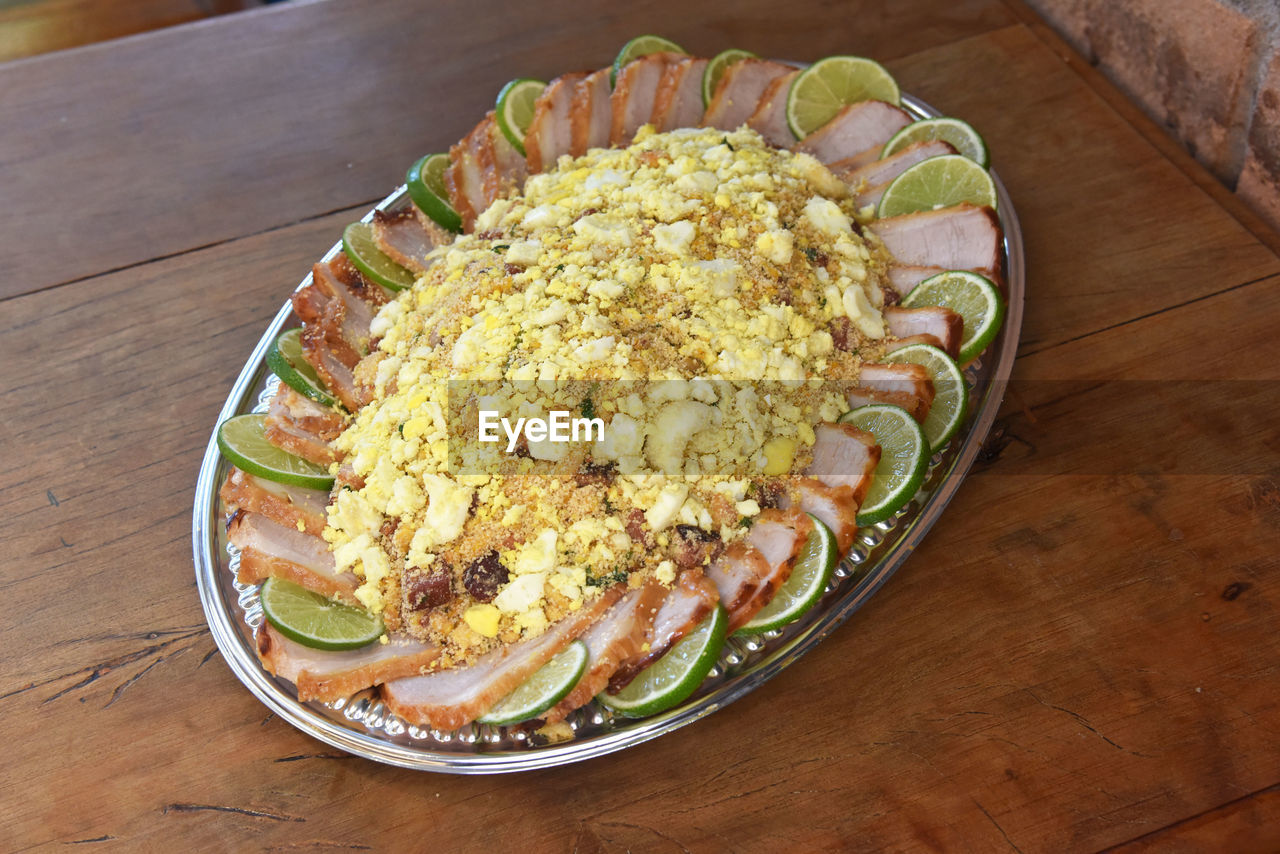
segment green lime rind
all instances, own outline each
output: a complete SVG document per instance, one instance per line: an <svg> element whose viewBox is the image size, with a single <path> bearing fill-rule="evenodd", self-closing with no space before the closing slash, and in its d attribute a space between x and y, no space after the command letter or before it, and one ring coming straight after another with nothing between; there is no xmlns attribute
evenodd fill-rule
<svg viewBox="0 0 1280 854"><path fill-rule="evenodd" d="M888 157L917 142L940 140L949 143L961 154L971 159L985 170L990 167L990 156L985 140L972 126L962 120L948 117L936 117L914 122L896 133L885 145L881 154L881 159Z"/></svg>
<svg viewBox="0 0 1280 854"><path fill-rule="evenodd" d="M746 58L757 58L757 55L749 51L735 48L731 48L721 52L710 59L704 70L701 86L701 92L704 109L709 107L717 85L724 72L731 65Z"/></svg>
<svg viewBox="0 0 1280 854"><path fill-rule="evenodd" d="M854 409L840 417L839 422L852 425L875 436L881 448L881 455L869 489L857 515L857 523L861 528L890 518L909 502L918 491L927 473L930 452L924 430L906 410L891 404L872 404Z"/></svg>
<svg viewBox="0 0 1280 854"><path fill-rule="evenodd" d="M660 52L687 53L684 49L674 42L661 36L645 34L633 38L626 43L619 52L613 63L610 76L610 82L611 88L616 86L617 77L623 67L636 59L649 54Z"/></svg>
<svg viewBox="0 0 1280 854"><path fill-rule="evenodd" d="M386 632L382 619L360 608L336 602L287 580L273 577L266 580L261 588L260 599L265 617L275 629L291 640L311 648L326 650L349 650L361 648L377 641Z"/></svg>
<svg viewBox="0 0 1280 854"><path fill-rule="evenodd" d="M347 226L343 234L343 248L349 260L362 274L375 283L392 290L403 290L412 286L415 279L414 274L394 261L379 249L374 238L372 225L365 222L356 222Z"/></svg>
<svg viewBox="0 0 1280 854"><path fill-rule="evenodd" d="M534 115L534 107L537 97L546 87L546 82L529 78L518 78L506 84L500 91L496 101L495 116L499 129L521 156L525 156L524 139Z"/></svg>
<svg viewBox="0 0 1280 854"><path fill-rule="evenodd" d="M922 426L931 454L941 449L957 431L967 415L968 409L968 385L957 363L941 349L928 344L914 344L891 352L882 360L886 363L912 363L922 365L929 372L934 388L934 398Z"/></svg>
<svg viewBox="0 0 1280 854"><path fill-rule="evenodd" d="M455 233L461 233L463 226L461 217L447 200L448 194L444 184L443 175L449 164L448 155L441 153L427 154L415 162L409 169L406 175L406 185L410 198L419 209L441 227Z"/></svg>
<svg viewBox="0 0 1280 854"><path fill-rule="evenodd" d="M959 154L947 154L926 159L906 169L888 185L881 198L876 216L882 218L948 207L966 202L996 208L997 196L994 182L987 171L966 156Z"/></svg>
<svg viewBox="0 0 1280 854"><path fill-rule="evenodd" d="M900 91L896 82L883 66L868 58L849 56L833 56L819 60L797 75L789 89L786 107L786 117L790 130L797 139L802 139L820 128L833 118L844 106L866 100L880 100L897 105L900 101Z"/></svg>
<svg viewBox="0 0 1280 854"><path fill-rule="evenodd" d="M278 337L267 354L266 360L269 368L280 380L305 397L327 406L337 407L337 400L325 390L324 384L312 366L303 359L300 340L301 328L287 330Z"/></svg>
<svg viewBox="0 0 1280 854"><path fill-rule="evenodd" d="M589 656L589 650L584 642L575 640L553 657L515 690L478 719L479 723L503 726L517 723L537 717L560 702L579 682L587 667Z"/></svg>
<svg viewBox="0 0 1280 854"><path fill-rule="evenodd" d="M327 469L284 451L269 442L265 436L265 415L249 414L231 417L220 424L217 433L217 443L222 454L234 465L252 475L276 482L315 489L328 490L333 486L334 478Z"/></svg>
<svg viewBox="0 0 1280 854"><path fill-rule="evenodd" d="M613 711L628 717L643 717L659 713L678 705L694 693L714 667L724 643L729 618L723 606L717 603L715 611L660 658L636 676L632 682L616 694L602 693L596 697L601 704Z"/></svg>
<svg viewBox="0 0 1280 854"><path fill-rule="evenodd" d="M962 366L976 359L993 341L1003 323L1006 310L1005 300L996 285L984 276L968 271L947 271L933 276L918 283L902 301L904 307L942 306L961 314L964 323L962 340L957 361Z"/></svg>
<svg viewBox="0 0 1280 854"><path fill-rule="evenodd" d="M734 634L758 634L778 629L796 620L820 601L839 558L839 554L834 535L824 523L810 515L815 526L806 541L787 580L768 603L746 624Z"/></svg>

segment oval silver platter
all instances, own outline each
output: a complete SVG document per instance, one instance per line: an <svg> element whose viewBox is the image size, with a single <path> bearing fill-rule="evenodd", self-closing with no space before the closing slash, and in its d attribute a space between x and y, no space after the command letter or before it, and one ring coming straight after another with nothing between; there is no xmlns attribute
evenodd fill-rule
<svg viewBox="0 0 1280 854"><path fill-rule="evenodd" d="M778 631L749 640L730 637L712 674L687 702L663 714L638 720L615 717L594 702L568 719L574 738L552 744L534 731L474 724L450 733L412 726L388 711L371 689L334 703L298 702L293 684L266 673L256 656L253 632L263 619L256 587L239 584L234 577L238 558L225 536L226 511L217 494L229 467L216 448L216 428L207 445L196 489L193 519L193 545L196 576L206 618L222 655L241 682L277 715L323 742L371 760L414 769L461 774L500 773L558 766L607 754L652 739L711 714L757 688L815 646L865 603L909 556L941 514L978 455L999 408L1015 356L1023 312L1025 277L1022 237L1011 200L993 170L1004 237L1005 273L1009 304L1003 328L994 344L965 372L972 386L972 412L964 430L933 459L925 484L912 502L891 520L860 531L858 540L837 568L823 600L798 621ZM291 315L291 305L286 301L249 357L219 415L219 422L241 413L265 411L276 382L265 364L266 352ZM399 211L411 205L403 185L379 204L377 210ZM917 119L941 114L922 101L903 94L902 105ZM342 249L339 242L323 258L328 261ZM298 287L311 283L309 274Z"/></svg>

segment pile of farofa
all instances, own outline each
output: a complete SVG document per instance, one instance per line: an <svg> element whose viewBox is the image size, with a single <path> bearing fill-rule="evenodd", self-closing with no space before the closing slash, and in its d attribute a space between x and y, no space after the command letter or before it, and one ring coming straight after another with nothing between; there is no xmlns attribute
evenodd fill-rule
<svg viewBox="0 0 1280 854"><path fill-rule="evenodd" d="M877 240L863 237L844 185L812 157L767 147L753 131L682 130L658 135L643 128L632 146L561 158L556 169L529 178L522 195L497 202L480 217L476 231L432 252L430 270L380 311L371 328L377 343L356 374L375 394L334 444L347 461L325 533L340 570L351 569L362 581L356 596L388 626L444 646L446 666L538 632L618 582L671 581L680 567L707 563L809 463L814 423L837 418L847 407L838 381L856 379L860 359L877 360L885 330L880 313L887 256ZM480 453L450 413L450 381L503 389L522 414L544 414L571 388L587 387L581 405L608 424L603 442L528 447L498 475L465 456Z"/></svg>

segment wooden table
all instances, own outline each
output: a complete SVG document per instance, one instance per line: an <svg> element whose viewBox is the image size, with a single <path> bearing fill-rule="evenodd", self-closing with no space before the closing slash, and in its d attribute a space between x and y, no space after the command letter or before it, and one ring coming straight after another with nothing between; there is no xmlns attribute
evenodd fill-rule
<svg viewBox="0 0 1280 854"><path fill-rule="evenodd" d="M195 850L811 851L815 850L1246 851L1280 849L1280 438L1276 426L1280 365L1280 236L1270 232L1015 0L691 4L666 0L625 4L300 2L0 66L0 223L6 246L0 297L3 644L0 654L1 848ZM604 64L630 34L657 30L704 54L734 45L801 60L847 51L882 58L907 90L981 128L1020 212L1028 248L1028 306L1015 382L983 463L918 552L873 601L810 655L759 691L705 721L621 754L562 769L515 776L458 778L396 770L340 754L270 716L222 663L204 624L191 567L190 511L198 461L234 375L286 294L346 224L397 183L412 158L458 139L508 78Z"/></svg>

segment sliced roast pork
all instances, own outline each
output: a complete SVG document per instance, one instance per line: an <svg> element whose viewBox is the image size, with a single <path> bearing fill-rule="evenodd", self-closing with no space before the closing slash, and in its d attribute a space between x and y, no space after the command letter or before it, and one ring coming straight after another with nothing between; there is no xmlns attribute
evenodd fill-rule
<svg viewBox="0 0 1280 854"><path fill-rule="evenodd" d="M264 421L266 439L277 447L318 465L327 465L339 459L328 443L342 431L344 425L342 416L332 409L302 396L284 383L280 383Z"/></svg>
<svg viewBox="0 0 1280 854"><path fill-rule="evenodd" d="M701 125L728 131L735 130L744 124L756 110L767 88L777 78L795 71L794 67L772 61L754 58L747 58L728 66L718 82L709 104L702 118Z"/></svg>
<svg viewBox="0 0 1280 854"><path fill-rule="evenodd" d="M541 635L499 648L481 657L472 664L444 669L429 674L390 681L381 688L388 707L410 723L446 730L455 729L473 721L517 688L544 664L590 627L620 596L623 590L615 588L551 626Z"/></svg>
<svg viewBox="0 0 1280 854"><path fill-rule="evenodd" d="M562 75L552 80L535 101L534 114L524 140L528 174L534 174L546 171L554 166L560 155L570 153L573 141L570 115L578 85L587 75L581 71Z"/></svg>
<svg viewBox="0 0 1280 854"><path fill-rule="evenodd" d="M418 218L413 208L393 214L376 210L372 224L374 239L380 250L398 264L416 273L425 272L428 266L426 256L435 246L431 235Z"/></svg>
<svg viewBox="0 0 1280 854"><path fill-rule="evenodd" d="M233 467L218 494L229 509L260 514L281 525L316 536L322 535L326 522L326 511L329 499L329 492L282 484L258 477Z"/></svg>
<svg viewBox="0 0 1280 854"><path fill-rule="evenodd" d="M321 537L279 524L262 515L241 510L234 514L228 524L229 541L240 550L240 563L237 578L241 583L253 584L271 577L283 578L325 596L355 604L354 592L357 586L357 578L350 572L338 573L327 543Z"/></svg>
<svg viewBox="0 0 1280 854"><path fill-rule="evenodd" d="M846 393L851 408L874 403L885 403L900 406L921 422L927 417L935 392L929 373L923 366L909 363L881 364L868 364L861 365L858 386Z"/></svg>
<svg viewBox="0 0 1280 854"><path fill-rule="evenodd" d="M492 204L495 200L515 194L522 189L528 172L526 159L504 135L496 122L491 125L492 149L493 155L491 163L484 176L484 185L487 204Z"/></svg>
<svg viewBox="0 0 1280 854"><path fill-rule="evenodd" d="M827 487L847 487L856 507L864 499L881 456L881 449L874 436L849 424L823 423L815 428L815 441L812 452L813 458L805 473Z"/></svg>
<svg viewBox="0 0 1280 854"><path fill-rule="evenodd" d="M630 144L639 128L650 121L654 114L659 85L668 66L687 58L681 53L657 52L640 57L619 70L611 97L612 117L610 143L616 146L624 146Z"/></svg>
<svg viewBox="0 0 1280 854"><path fill-rule="evenodd" d="M571 138L570 153L574 156L581 156L591 149L608 147L612 122L612 113L610 101L610 68L604 68L587 75L576 84L570 108Z"/></svg>
<svg viewBox="0 0 1280 854"><path fill-rule="evenodd" d="M654 580L642 587L627 592L604 616L582 635L581 640L587 645L589 656L586 670L578 683L563 700L544 715L546 722L558 722L575 710L585 705L606 687L621 663L641 653L654 621L655 615L668 593L668 589Z"/></svg>
<svg viewBox="0 0 1280 854"><path fill-rule="evenodd" d="M326 387L348 410L354 412L361 404L361 397L356 385L353 368L341 354L333 336L326 331L331 324L307 323L302 329L300 339L304 360L311 365Z"/></svg>
<svg viewBox="0 0 1280 854"><path fill-rule="evenodd" d="M788 148L796 143L795 137L790 128L786 116L786 104L791 84L799 72L793 71L773 79L763 93L755 109L746 121L747 126L757 131L767 143L779 148Z"/></svg>
<svg viewBox="0 0 1280 854"><path fill-rule="evenodd" d="M314 700L326 702L348 697L357 691L392 680L417 675L431 668L440 657L440 649L405 636L391 635L387 643L376 642L360 649L345 651L316 650L299 644L285 637L264 621L256 633L256 645L259 656L266 669L274 675L292 682L297 686L298 699L303 702Z"/></svg>
<svg viewBox="0 0 1280 854"><path fill-rule="evenodd" d="M476 218L488 207L488 198L486 194L486 177L495 173L493 145L494 118L491 110L464 138L449 149L449 164L444 173L444 181L450 203L462 219L464 232L472 232Z"/></svg>
<svg viewBox="0 0 1280 854"><path fill-rule="evenodd" d="M890 285L900 298L905 298L918 284L926 279L943 272L944 268L928 266L894 265L889 268L888 273Z"/></svg>
<svg viewBox="0 0 1280 854"><path fill-rule="evenodd" d="M812 520L800 510L771 508L764 511L756 518L746 539L732 544L723 555L708 567L707 575L715 584L729 616L728 631L732 633L750 621L768 602L789 576L805 540L812 529Z"/></svg>
<svg viewBox="0 0 1280 854"><path fill-rule="evenodd" d="M872 149L883 146L892 136L912 121L909 114L897 107L882 101L868 100L844 106L830 121L794 145L793 150L808 153L824 163L833 165L856 155L860 156Z"/></svg>
<svg viewBox="0 0 1280 854"><path fill-rule="evenodd" d="M659 608L641 649L621 662L609 681L609 690L614 693L628 685L641 670L660 658L711 614L719 600L719 594L715 585L700 568L691 568L682 572Z"/></svg>
<svg viewBox="0 0 1280 854"><path fill-rule="evenodd" d="M812 477L798 479L795 486L798 496L796 504L803 511L810 514L826 525L834 535L838 552L843 555L852 545L858 532L857 513L869 487L874 466L865 480L857 489L848 485L829 486Z"/></svg>
<svg viewBox="0 0 1280 854"><path fill-rule="evenodd" d="M935 345L941 348L954 358L958 356L963 334L963 316L945 307L932 306L913 308L894 306L883 309L883 317L890 333L900 339L930 338Z"/></svg>
<svg viewBox="0 0 1280 854"><path fill-rule="evenodd" d="M938 140L913 143L894 154L859 168L836 173L854 188L871 188L889 183L908 168L931 157L956 153L955 148L945 141Z"/></svg>
<svg viewBox="0 0 1280 854"><path fill-rule="evenodd" d="M666 65L656 92L653 112L650 120L658 131L667 131L679 128L696 127L702 118L704 107L701 94L702 77L709 60L702 58L685 57Z"/></svg>
<svg viewBox="0 0 1280 854"><path fill-rule="evenodd" d="M856 170L875 163L879 160L883 148L881 144L836 161L827 165L830 171L839 177Z"/></svg>
<svg viewBox="0 0 1280 854"><path fill-rule="evenodd" d="M938 267L959 270L994 270L999 268L1002 236L998 220L991 208L963 203L952 207L903 215L874 221L867 227L884 242L885 246L898 262L905 265Z"/></svg>

